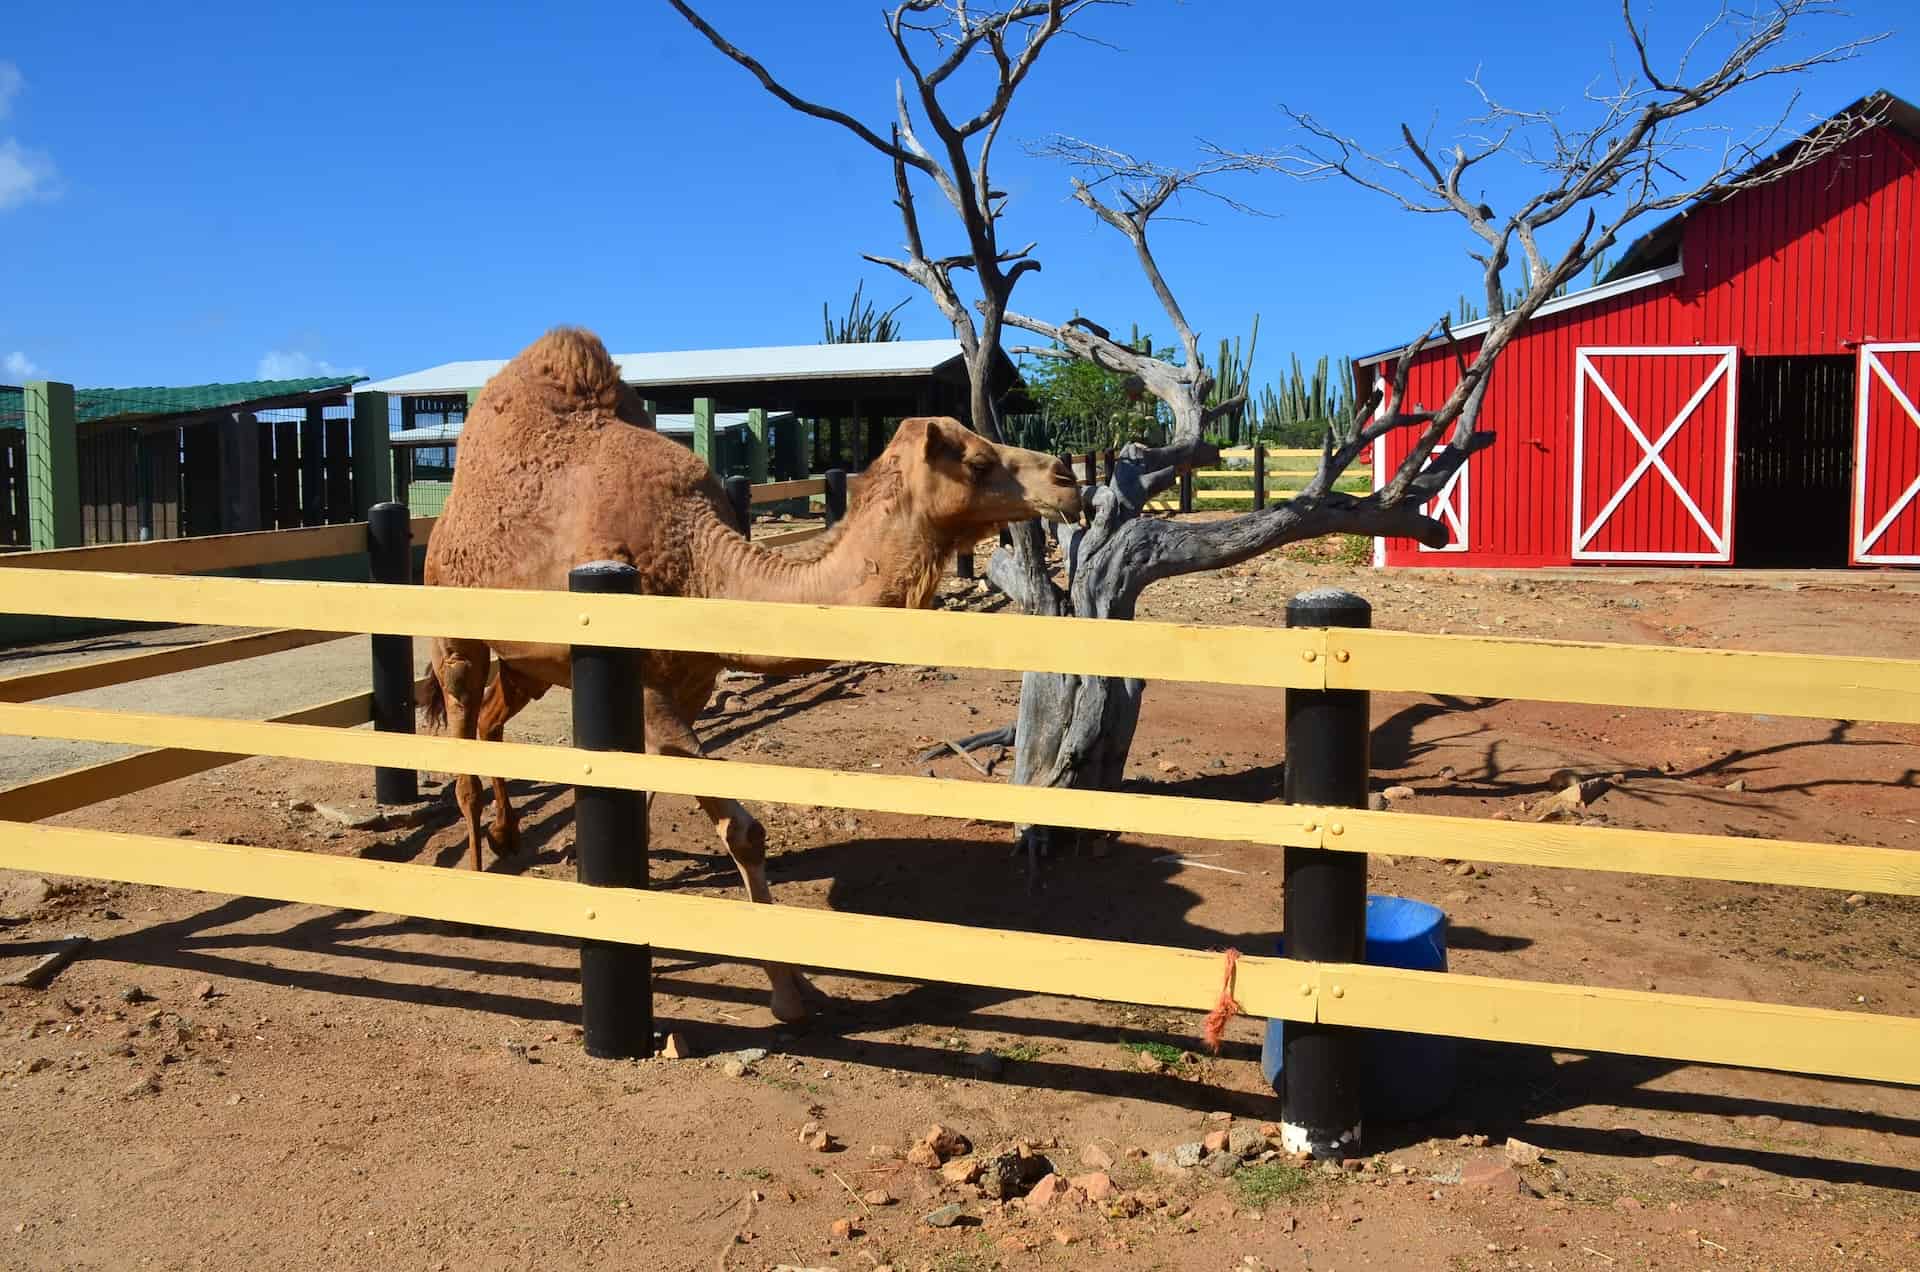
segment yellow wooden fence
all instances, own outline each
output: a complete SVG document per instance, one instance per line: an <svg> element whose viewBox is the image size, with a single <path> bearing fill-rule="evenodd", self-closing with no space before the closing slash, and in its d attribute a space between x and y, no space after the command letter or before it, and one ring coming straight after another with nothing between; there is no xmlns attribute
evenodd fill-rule
<svg viewBox="0 0 1920 1272"><path fill-rule="evenodd" d="M1882 848L1008 786L983 791L977 782L342 731L368 719L364 696L272 721L232 721L50 706L21 686L0 693L0 733L166 747L0 792L0 866L404 914L886 976L966 982L983 986L1185 1008L1210 1007L1220 985L1218 954L636 891L28 823L246 755L486 774L551 782L1226 841L1920 895L1920 853ZM398 634L1104 674L1274 687L1372 689L1920 723L1920 662L1424 635L1353 629L1256 629L676 599L180 577L39 568L6 576L9 608L49 615L266 628L278 633L360 632L370 622ZM1252 957L1240 961L1236 994L1250 1014L1920 1084L1920 1020L1869 1013Z"/></svg>

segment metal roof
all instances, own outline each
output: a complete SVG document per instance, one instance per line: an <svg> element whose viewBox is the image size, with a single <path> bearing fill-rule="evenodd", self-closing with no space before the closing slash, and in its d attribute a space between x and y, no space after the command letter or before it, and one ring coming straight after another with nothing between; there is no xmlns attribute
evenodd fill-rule
<svg viewBox="0 0 1920 1272"><path fill-rule="evenodd" d="M336 376L220 383L176 387L86 388L75 390L75 423L84 424L194 414L210 411L251 408L330 389L340 389L358 383L364 376ZM0 387L0 427L18 427L23 421L23 397L18 387Z"/></svg>
<svg viewBox="0 0 1920 1272"><path fill-rule="evenodd" d="M637 388L759 381L848 379L927 374L964 356L957 339L926 340L712 349L613 355L625 381ZM506 365L507 359L457 361L357 386L359 390L404 395L452 392L481 387Z"/></svg>

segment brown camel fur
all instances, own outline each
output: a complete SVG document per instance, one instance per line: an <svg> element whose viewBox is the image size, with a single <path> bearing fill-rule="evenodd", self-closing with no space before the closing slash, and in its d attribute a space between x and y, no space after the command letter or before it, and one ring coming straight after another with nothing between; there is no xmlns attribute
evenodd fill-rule
<svg viewBox="0 0 1920 1272"><path fill-rule="evenodd" d="M596 337L579 330L557 328L523 351L483 388L462 430L452 491L429 541L424 581L430 586L565 590L572 566L605 559L632 564L644 594L826 604L927 608L956 545L973 543L1003 524L1039 516L1071 521L1080 514L1080 492L1069 471L1050 455L992 444L950 418L909 418L863 477L847 518L801 559L753 545L742 534L720 481L689 451L645 427L641 405ZM460 737L498 740L508 720L529 701L571 681L568 648L441 638L434 643L426 712ZM642 659L645 743L651 753L698 757L703 752L692 728L724 666L787 675L825 663L707 654L647 652ZM704 797L698 802L714 824L754 902L768 903L764 828L737 801ZM775 1015L786 1021L806 1015L805 982L789 967L768 964ZM475 869L481 867L480 780L463 774L455 783ZM517 829L505 782L495 778L492 837L502 854L514 851Z"/></svg>

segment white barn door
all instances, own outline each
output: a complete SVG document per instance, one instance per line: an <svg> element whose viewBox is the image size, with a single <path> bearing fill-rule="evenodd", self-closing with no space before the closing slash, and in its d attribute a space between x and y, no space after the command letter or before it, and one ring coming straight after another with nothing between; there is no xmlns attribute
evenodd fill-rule
<svg viewBox="0 0 1920 1272"><path fill-rule="evenodd" d="M1920 421L1920 343L1862 344L1858 356L1852 545L1852 560L1857 564L1920 564Z"/></svg>
<svg viewBox="0 0 1920 1272"><path fill-rule="evenodd" d="M1419 508L1421 514L1439 521L1448 531L1448 541L1443 547L1431 548L1422 542L1417 545L1419 552L1457 553L1469 551L1470 500L1469 461L1457 468L1438 494Z"/></svg>
<svg viewBox="0 0 1920 1272"><path fill-rule="evenodd" d="M1731 561L1738 349L1720 346L1583 348L1576 351L1571 557L1577 561L1727 562Z"/></svg>

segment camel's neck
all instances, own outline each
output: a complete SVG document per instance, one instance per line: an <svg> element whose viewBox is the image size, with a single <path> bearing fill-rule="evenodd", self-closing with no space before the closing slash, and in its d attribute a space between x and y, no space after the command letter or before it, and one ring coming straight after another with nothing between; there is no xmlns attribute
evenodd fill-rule
<svg viewBox="0 0 1920 1272"><path fill-rule="evenodd" d="M733 599L900 608L925 608L931 604L942 572L956 545L952 535L941 535L900 498L864 498L849 514L830 548L813 560L796 560L750 543L716 521L699 553L703 595Z"/></svg>

